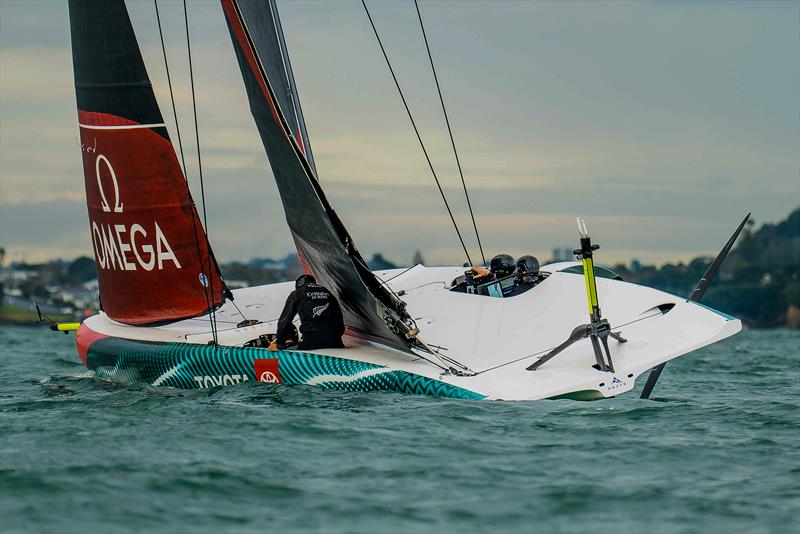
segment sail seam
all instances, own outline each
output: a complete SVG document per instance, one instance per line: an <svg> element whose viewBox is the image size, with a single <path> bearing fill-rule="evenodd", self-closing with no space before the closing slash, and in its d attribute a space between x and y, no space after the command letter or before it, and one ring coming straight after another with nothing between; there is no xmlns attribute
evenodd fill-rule
<svg viewBox="0 0 800 534"><path fill-rule="evenodd" d="M79 123L79 127L88 129L105 130L115 130L138 129L145 129L162 127L166 127L165 123L144 124L126 125L90 125Z"/></svg>

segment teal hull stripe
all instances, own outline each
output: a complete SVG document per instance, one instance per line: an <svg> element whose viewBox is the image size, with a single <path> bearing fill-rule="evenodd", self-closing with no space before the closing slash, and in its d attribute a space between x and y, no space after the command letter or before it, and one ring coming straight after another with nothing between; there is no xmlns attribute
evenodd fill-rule
<svg viewBox="0 0 800 534"><path fill-rule="evenodd" d="M307 384L313 380L317 380L316 386L328 389L355 391L388 391L462 399L483 399L484 395L423 376L370 363L324 355L290 351L271 352L261 348L247 347L226 347L180 343L168 343L136 341L110 337L95 341L88 350L87 367L95 370L100 378L130 382L136 381L187 389L212 387L256 380L254 364L256 359L277 359L282 383L289 385Z"/></svg>
<svg viewBox="0 0 800 534"><path fill-rule="evenodd" d="M720 311L705 305L701 303L696 301L692 301L693 303L719 315L728 320L735 320L736 318L732 316Z"/></svg>

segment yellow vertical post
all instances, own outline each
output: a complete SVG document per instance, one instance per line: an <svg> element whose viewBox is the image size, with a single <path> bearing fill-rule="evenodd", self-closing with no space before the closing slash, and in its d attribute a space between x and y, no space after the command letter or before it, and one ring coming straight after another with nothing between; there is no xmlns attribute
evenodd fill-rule
<svg viewBox="0 0 800 534"><path fill-rule="evenodd" d="M600 319L601 315L596 285L596 281L593 266L593 253L598 247L592 244L585 223L578 217L578 224L581 248L575 252L579 254L582 261L587 294L587 302L590 317L592 321L596 321Z"/></svg>

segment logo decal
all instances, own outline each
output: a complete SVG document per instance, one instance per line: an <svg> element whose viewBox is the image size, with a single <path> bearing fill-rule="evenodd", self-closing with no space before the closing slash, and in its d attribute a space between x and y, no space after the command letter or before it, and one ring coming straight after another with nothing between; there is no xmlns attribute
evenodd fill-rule
<svg viewBox="0 0 800 534"><path fill-rule="evenodd" d="M263 371L259 377L259 381L261 382L274 383L279 383L279 380L276 375L269 371Z"/></svg>
<svg viewBox="0 0 800 534"><path fill-rule="evenodd" d="M193 378L199 388L205 389L242 383L249 380L248 376L245 374L234 374L230 375L226 374L225 375L207 376L209 375L199 376L194 376ZM161 376L159 380L164 377L169 378L171 377L166 374ZM179 368L174 368L173 375L178 369ZM153 385L160 385L163 381L158 383Z"/></svg>
<svg viewBox="0 0 800 534"><path fill-rule="evenodd" d="M279 362L277 358L267 358L263 359L254 359L254 369L258 382L277 383L282 383L279 368Z"/></svg>
<svg viewBox="0 0 800 534"><path fill-rule="evenodd" d="M111 210L102 185L100 167L101 161L104 162L106 167L109 172L114 188L115 198L114 213L123 213L123 205L120 201L120 196L119 187L116 174L108 159L104 155L100 154L96 159L95 169L98 187L101 198L101 207L104 212L111 212Z"/></svg>
<svg viewBox="0 0 800 534"><path fill-rule="evenodd" d="M149 224L115 224L108 222L104 223L93 220L90 212L91 231L96 260L102 270L162 270L169 261L175 268L180 269L181 265L159 224L154 220ZM102 154L97 154L95 162L96 178L100 200L100 209L106 213L122 214L124 205L122 201L118 178L114 169L108 158ZM108 183L108 178L101 178L108 174L113 190L113 207L109 201L109 196L103 186L103 179Z"/></svg>
<svg viewBox="0 0 800 534"><path fill-rule="evenodd" d="M316 318L317 317L318 317L327 310L331 303L327 303L327 304L319 306L314 307L312 310L312 317Z"/></svg>

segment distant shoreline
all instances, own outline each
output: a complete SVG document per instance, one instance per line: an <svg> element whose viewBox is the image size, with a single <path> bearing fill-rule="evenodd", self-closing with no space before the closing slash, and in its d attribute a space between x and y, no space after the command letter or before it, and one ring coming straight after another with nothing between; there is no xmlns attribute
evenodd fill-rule
<svg viewBox="0 0 800 534"><path fill-rule="evenodd" d="M25 326L38 327L45 324L41 323L37 314L29 310L7 305L0 306L0 325L6 325ZM75 319L72 315L58 314L52 314L48 316L55 321L67 321Z"/></svg>

